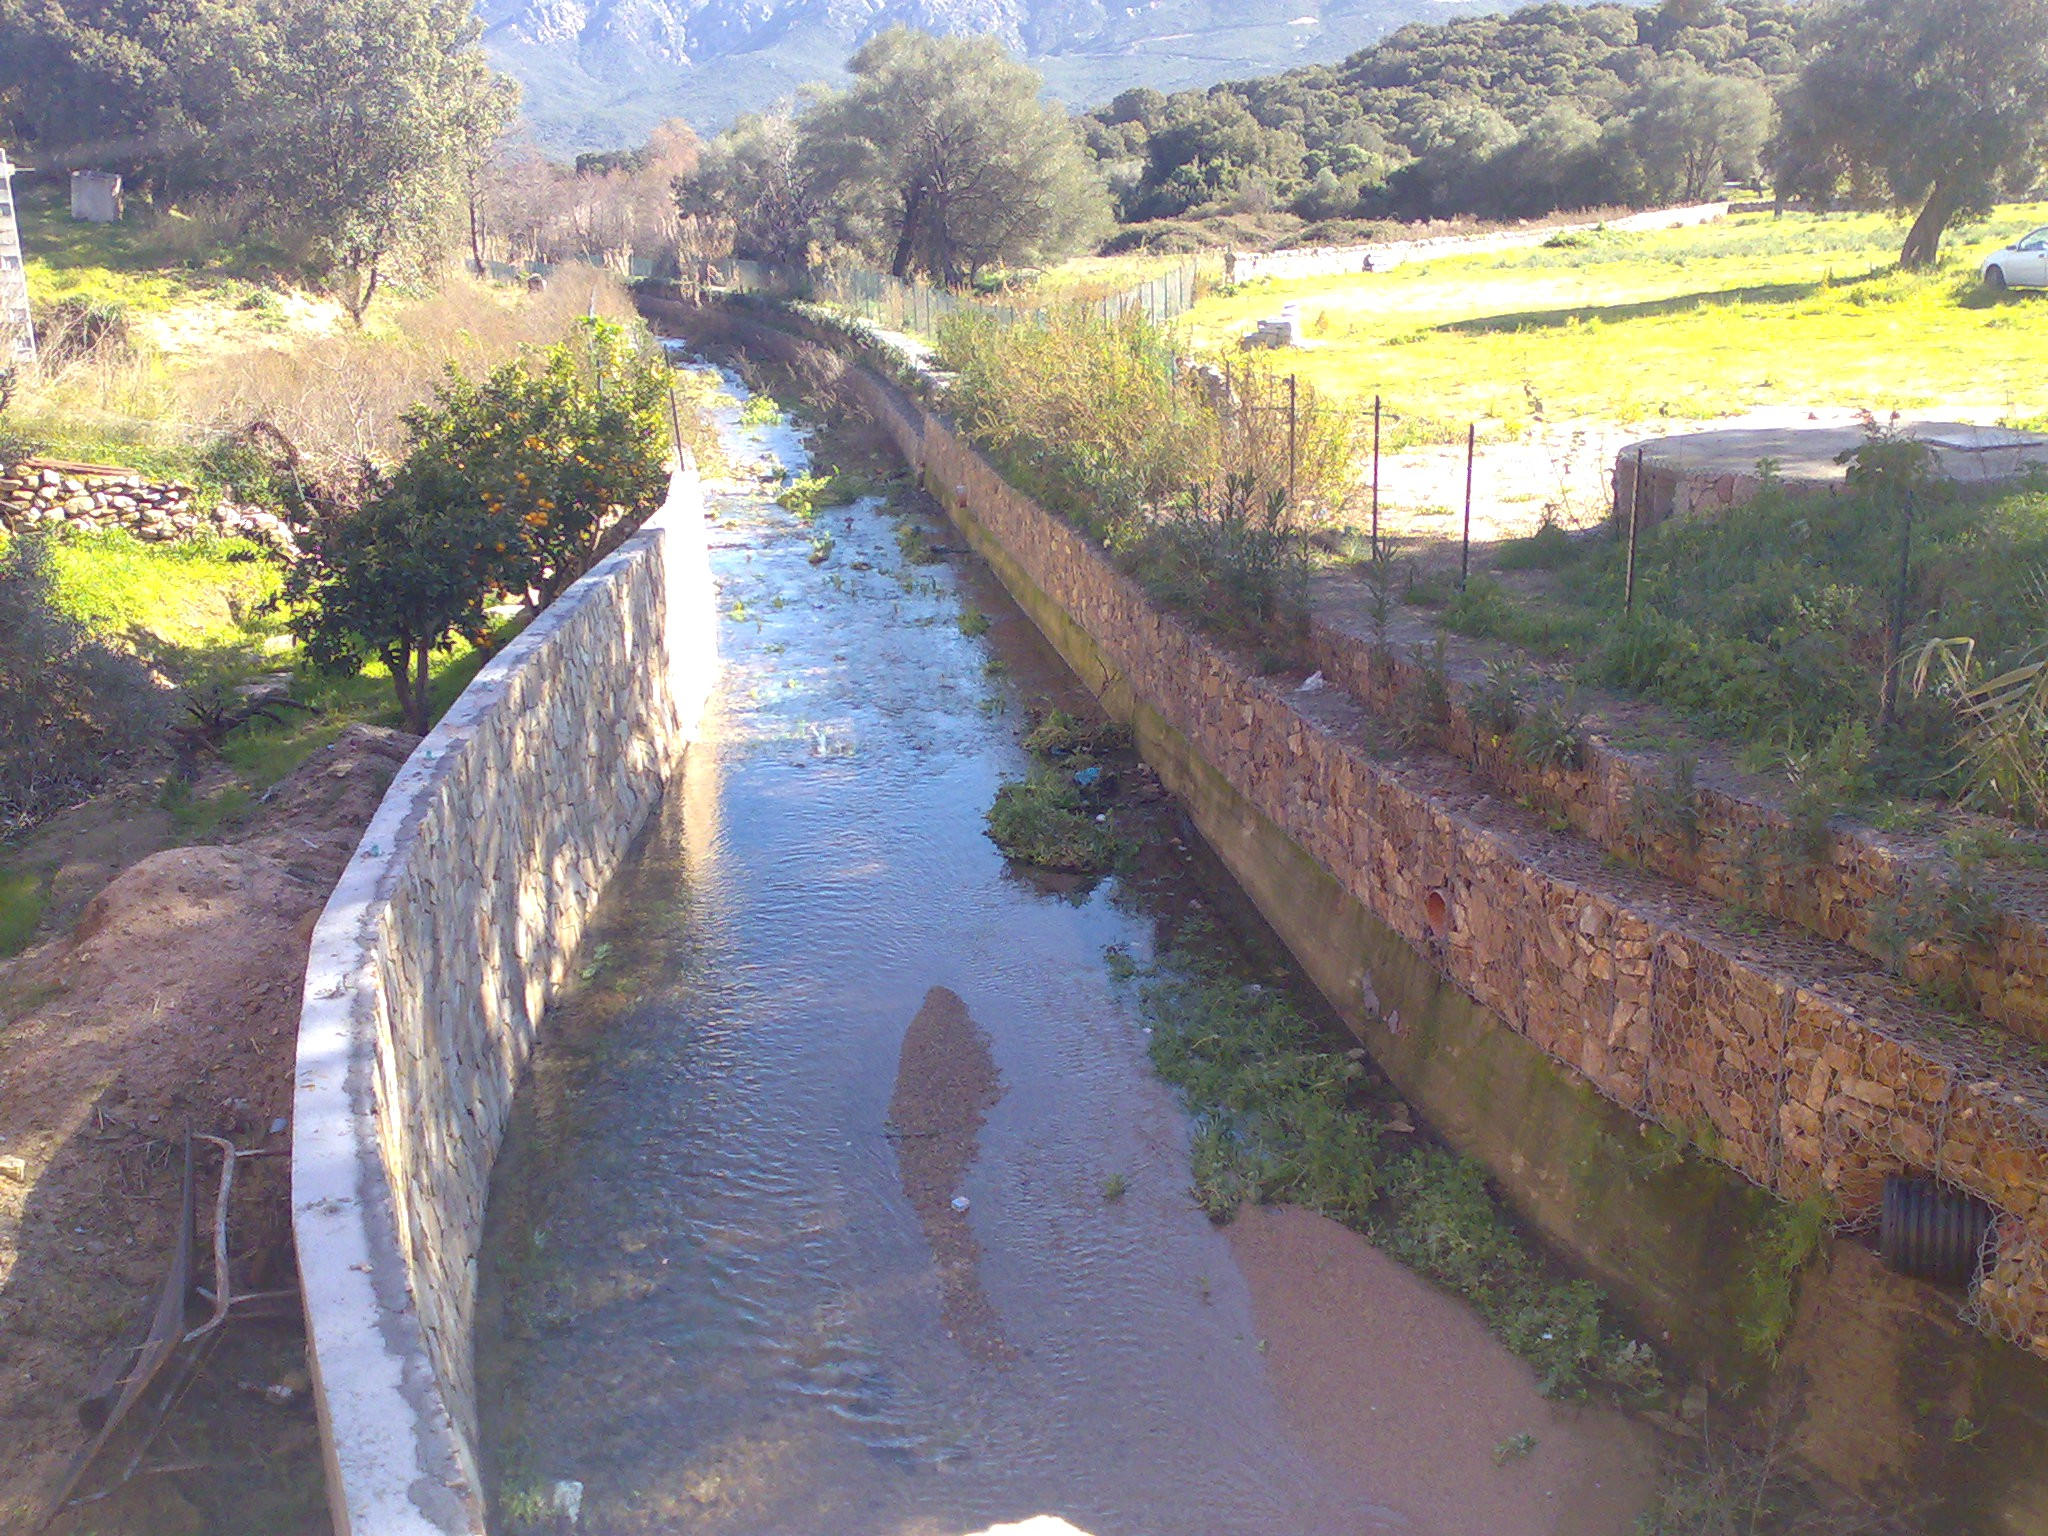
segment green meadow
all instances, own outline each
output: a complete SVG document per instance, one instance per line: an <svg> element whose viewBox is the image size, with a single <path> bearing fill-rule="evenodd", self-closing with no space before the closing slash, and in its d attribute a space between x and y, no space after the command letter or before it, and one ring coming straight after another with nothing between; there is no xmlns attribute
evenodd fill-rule
<svg viewBox="0 0 2048 1536"><path fill-rule="evenodd" d="M1186 321L1198 346L1221 349L1289 301L1299 303L1307 344L1284 362L1321 388L1361 401L1379 393L1413 438L1461 434L1468 420L1492 435L1513 435L1533 420L1711 419L1765 407L1840 407L1922 412L1946 406L2017 423L2048 420L2048 292L1991 294L1976 279L1981 256L2048 219L2048 204L2009 206L1952 232L1940 269L1917 275L1896 270L1902 223L1876 214L1755 214L1683 231L1567 233L1536 249L1448 257L1380 272L1219 288Z"/></svg>

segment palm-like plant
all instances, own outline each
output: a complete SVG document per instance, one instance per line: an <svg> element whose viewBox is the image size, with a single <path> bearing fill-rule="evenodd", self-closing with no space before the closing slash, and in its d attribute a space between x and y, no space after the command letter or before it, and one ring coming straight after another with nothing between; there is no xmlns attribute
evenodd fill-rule
<svg viewBox="0 0 2048 1536"><path fill-rule="evenodd" d="M1988 678L1973 637L1931 639L1920 650L1913 666L1914 691L1923 693L1931 684L1953 699L1964 726L1963 746L1964 802L2003 810L2037 824L2048 820L2048 639L2035 644ZM2048 583L2042 583L2042 597L2048 600Z"/></svg>

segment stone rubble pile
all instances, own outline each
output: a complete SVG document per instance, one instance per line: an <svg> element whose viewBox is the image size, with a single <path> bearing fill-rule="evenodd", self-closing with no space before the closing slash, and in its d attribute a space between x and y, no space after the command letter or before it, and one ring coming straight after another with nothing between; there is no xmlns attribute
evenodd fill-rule
<svg viewBox="0 0 2048 1536"><path fill-rule="evenodd" d="M178 483L153 480L126 469L31 459L0 466L0 529L11 535L35 529L78 528L95 531L120 528L147 542L162 542L204 535L252 540L289 559L298 553L290 526L271 512L222 501L202 508L195 487Z"/></svg>

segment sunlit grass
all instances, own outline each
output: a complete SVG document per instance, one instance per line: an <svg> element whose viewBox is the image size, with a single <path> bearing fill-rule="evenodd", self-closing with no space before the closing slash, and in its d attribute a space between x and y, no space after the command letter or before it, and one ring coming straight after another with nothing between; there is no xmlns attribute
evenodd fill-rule
<svg viewBox="0 0 2048 1536"><path fill-rule="evenodd" d="M66 610L102 634L122 638L149 657L225 648L255 653L281 626L268 607L281 588L281 570L258 546L243 541L204 539L149 544L123 532L68 535L51 546L59 601Z"/></svg>
<svg viewBox="0 0 2048 1536"><path fill-rule="evenodd" d="M1330 391L1362 401L1380 393L1399 417L1427 419L1441 436L1471 419L1513 433L1537 418L1709 418L1766 406L1824 406L1916 411L1945 405L2022 420L2041 410L2040 360L2048 346L2048 295L1990 295L1976 281L1981 255L2048 218L2048 205L2012 206L1953 235L1939 272L1903 274L1894 266L1904 227L1885 215L1746 215L1693 230L1588 236L1576 245L1437 260L1372 274L1256 284L1203 300L1187 321L1198 345L1220 349L1286 302L1298 302L1309 347L1284 355L1285 366Z"/></svg>

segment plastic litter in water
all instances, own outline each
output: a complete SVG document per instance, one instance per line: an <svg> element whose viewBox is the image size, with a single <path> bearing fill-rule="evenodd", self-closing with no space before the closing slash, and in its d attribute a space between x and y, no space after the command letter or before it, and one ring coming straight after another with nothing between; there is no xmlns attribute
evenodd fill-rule
<svg viewBox="0 0 2048 1536"><path fill-rule="evenodd" d="M551 1506L554 1512L566 1518L567 1523L572 1526L579 1522L584 1486L580 1481L565 1479L554 1482L551 1491Z"/></svg>
<svg viewBox="0 0 2048 1536"><path fill-rule="evenodd" d="M961 1195L953 1197L950 1207L957 1212L965 1212L970 1208L970 1202L967 1196Z"/></svg>

